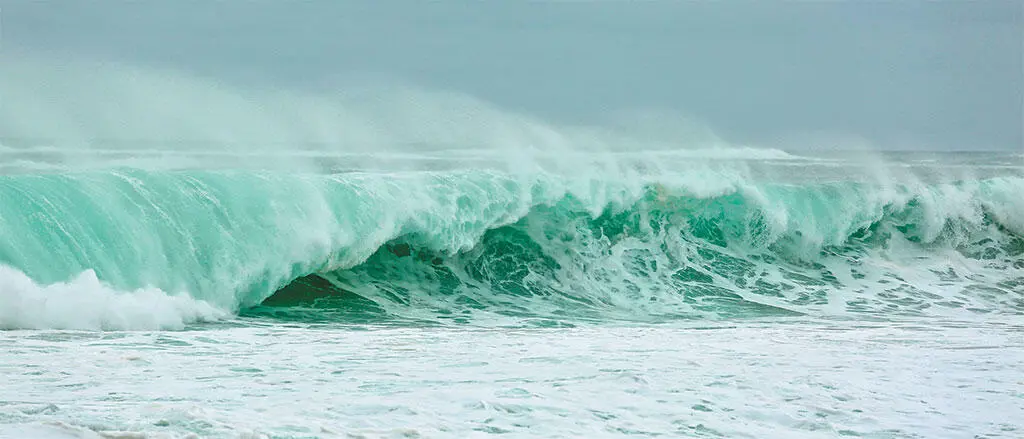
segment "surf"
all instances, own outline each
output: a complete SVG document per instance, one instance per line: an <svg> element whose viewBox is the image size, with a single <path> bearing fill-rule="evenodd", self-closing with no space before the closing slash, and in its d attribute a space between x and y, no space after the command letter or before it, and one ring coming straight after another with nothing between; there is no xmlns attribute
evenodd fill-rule
<svg viewBox="0 0 1024 439"><path fill-rule="evenodd" d="M268 312L269 306L336 311L357 304L363 317L482 323L515 319L546 324L577 321L699 319L810 314L931 315L1022 312L1021 286L1024 273L1024 207L1017 196L1024 187L1024 179L1012 176L954 182L879 185L867 182L784 183L748 180L724 173L643 174L633 170L618 176L586 177L541 173L526 175L483 170L302 174L265 171L159 171L123 170L116 171L0 176L0 252L7 303L27 303L40 294L57 303L77 303L90 294L65 286L85 282L107 302L159 301L183 318L155 326L175 326L237 314ZM133 326L132 319L61 320L49 313L41 325L74 327ZM22 313L6 313L0 327L28 327L40 307L23 306Z"/></svg>

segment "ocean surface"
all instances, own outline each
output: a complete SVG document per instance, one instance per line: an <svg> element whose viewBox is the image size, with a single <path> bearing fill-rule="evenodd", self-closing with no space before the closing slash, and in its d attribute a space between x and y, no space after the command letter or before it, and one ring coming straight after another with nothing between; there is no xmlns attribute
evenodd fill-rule
<svg viewBox="0 0 1024 439"><path fill-rule="evenodd" d="M1024 438L1024 153L957 153L805 152L739 147L633 150L490 149L419 147L345 153L315 145L246 149L207 144L47 144L29 139L5 139L0 153L0 438L431 438L435 437Z"/></svg>

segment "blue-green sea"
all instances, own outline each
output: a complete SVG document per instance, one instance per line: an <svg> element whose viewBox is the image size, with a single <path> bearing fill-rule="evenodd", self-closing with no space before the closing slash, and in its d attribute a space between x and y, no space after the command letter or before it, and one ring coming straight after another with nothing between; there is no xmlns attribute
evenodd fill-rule
<svg viewBox="0 0 1024 439"><path fill-rule="evenodd" d="M1024 157L1019 152L951 153L808 152L738 147L602 150L419 148L344 153L311 145L244 150L213 144L48 144L7 138L0 156L0 438L430 438L437 437L1012 438L1024 436Z"/></svg>

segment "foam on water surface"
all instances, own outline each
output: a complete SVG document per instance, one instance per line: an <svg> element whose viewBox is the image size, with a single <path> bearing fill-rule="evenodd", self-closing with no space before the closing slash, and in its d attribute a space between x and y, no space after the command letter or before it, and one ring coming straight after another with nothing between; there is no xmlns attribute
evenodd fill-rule
<svg viewBox="0 0 1024 439"><path fill-rule="evenodd" d="M499 434L510 437L911 437L1018 437L1023 428L1017 415L1024 407L1017 390L1024 361L1020 322L827 322L811 320L767 321L720 324L533 329L492 329L352 326L348 327L240 322L235 326L183 332L106 333L49 331L0 333L6 354L0 372L9 378L0 407L0 437L184 437L486 437Z"/></svg>

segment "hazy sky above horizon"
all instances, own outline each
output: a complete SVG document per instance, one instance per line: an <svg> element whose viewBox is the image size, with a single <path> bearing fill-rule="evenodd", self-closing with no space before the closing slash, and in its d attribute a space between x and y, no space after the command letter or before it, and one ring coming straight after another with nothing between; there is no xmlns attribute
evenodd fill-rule
<svg viewBox="0 0 1024 439"><path fill-rule="evenodd" d="M1024 149L1024 6L1018 1L956 2L801 2L773 3L595 2L525 3L301 2L62 2L1 0L3 50L114 61L165 68L258 86L315 90L346 77L385 77L429 88L464 92L508 109L530 113L554 122L594 122L620 111L648 109L689 114L705 122L726 139L740 142L771 143L816 138L862 138L881 147L944 149Z"/></svg>

